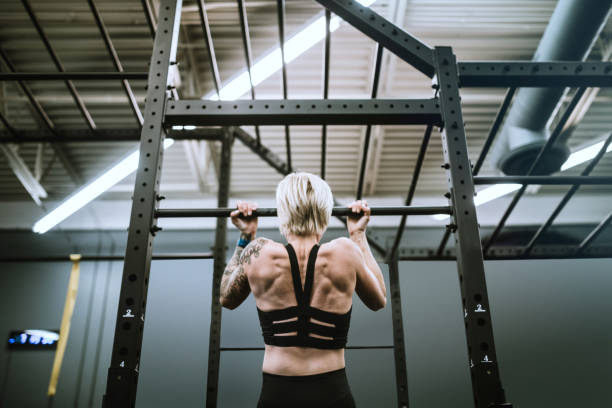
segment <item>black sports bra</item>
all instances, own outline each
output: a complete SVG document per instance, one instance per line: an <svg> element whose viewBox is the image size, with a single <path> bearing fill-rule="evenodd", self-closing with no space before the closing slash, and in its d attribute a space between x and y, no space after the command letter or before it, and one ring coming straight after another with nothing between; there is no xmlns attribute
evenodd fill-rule
<svg viewBox="0 0 612 408"><path fill-rule="evenodd" d="M286 347L296 346L323 349L340 349L346 346L352 308L345 314L334 313L311 307L310 302L314 276L315 263L319 247L316 243L311 250L308 259L304 289L302 289L298 260L295 251L291 245L287 243L286 248L289 256L294 289L298 306L293 306L283 309L267 311L265 312L257 308L265 344ZM310 318L335 326L322 325L310 321ZM275 334L289 333L297 331L297 335L287 335L275 336ZM296 318L297 320L279 323L273 322ZM313 334L330 338L326 339L309 336Z"/></svg>

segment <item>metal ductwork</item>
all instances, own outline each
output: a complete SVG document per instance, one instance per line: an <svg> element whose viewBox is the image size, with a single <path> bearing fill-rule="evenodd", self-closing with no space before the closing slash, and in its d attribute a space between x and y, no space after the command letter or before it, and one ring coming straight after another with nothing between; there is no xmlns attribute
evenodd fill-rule
<svg viewBox="0 0 612 408"><path fill-rule="evenodd" d="M496 167L507 175L522 175L526 173L549 136L547 124L564 93L564 88L521 88L517 92L499 136L491 151L491 158ZM559 61L584 60L589 53L592 46L606 22L612 5L612 0L559 0L534 56L532 61ZM569 150L564 142L558 142L540 161L533 174L548 174L558 171L569 155Z"/></svg>

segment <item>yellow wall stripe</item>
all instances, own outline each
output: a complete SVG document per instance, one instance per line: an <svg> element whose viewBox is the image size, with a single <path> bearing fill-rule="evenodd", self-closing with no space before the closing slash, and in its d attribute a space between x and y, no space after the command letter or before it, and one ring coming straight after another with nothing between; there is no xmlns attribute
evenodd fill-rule
<svg viewBox="0 0 612 408"><path fill-rule="evenodd" d="M70 259L72 262L72 266L65 303L60 330L60 334L56 351L47 394L50 398L56 394L56 390L64 354L69 334L71 319L75 305L77 295L80 270L80 264L81 254L71 254Z"/></svg>

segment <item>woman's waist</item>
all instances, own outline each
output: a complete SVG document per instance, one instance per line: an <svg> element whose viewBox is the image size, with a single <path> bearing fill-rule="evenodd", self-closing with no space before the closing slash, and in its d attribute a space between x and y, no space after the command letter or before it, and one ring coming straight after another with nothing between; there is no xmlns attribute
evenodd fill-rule
<svg viewBox="0 0 612 408"><path fill-rule="evenodd" d="M346 371L345 366L341 368L332 370L319 373L302 375L283 375L279 374L271 373L264 371L262 373L264 378L275 380L285 381L300 382L314 382L336 378L346 378Z"/></svg>
<svg viewBox="0 0 612 408"><path fill-rule="evenodd" d="M263 366L264 373L289 376L313 375L331 371L343 369L345 366L344 349L321 349L306 347L279 347L271 345L266 345Z"/></svg>

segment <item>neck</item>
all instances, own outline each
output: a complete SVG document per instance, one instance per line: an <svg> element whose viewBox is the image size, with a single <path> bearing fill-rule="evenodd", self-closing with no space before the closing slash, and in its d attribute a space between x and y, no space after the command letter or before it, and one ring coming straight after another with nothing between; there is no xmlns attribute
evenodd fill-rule
<svg viewBox="0 0 612 408"><path fill-rule="evenodd" d="M286 238L291 245L296 248L311 247L319 243L320 239L321 239L321 235L317 235L299 236L291 234L288 234Z"/></svg>

